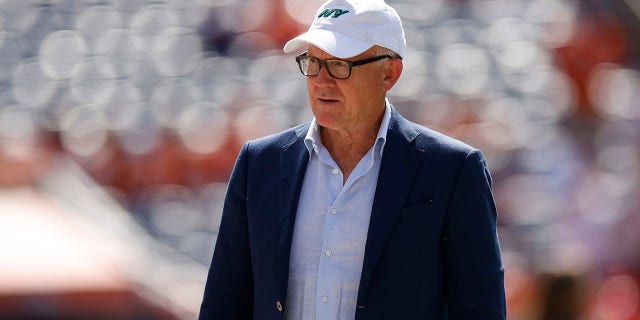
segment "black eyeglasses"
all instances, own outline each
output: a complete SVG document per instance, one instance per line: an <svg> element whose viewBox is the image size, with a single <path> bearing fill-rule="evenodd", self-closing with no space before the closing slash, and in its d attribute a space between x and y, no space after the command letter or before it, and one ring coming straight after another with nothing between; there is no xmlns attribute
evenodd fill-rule
<svg viewBox="0 0 640 320"><path fill-rule="evenodd" d="M349 78L353 67L370 63L387 58L396 58L390 55L383 55L365 59L354 61L348 61L337 59L320 60L320 59L313 57L309 57L307 53L303 53L295 58L303 75L311 77L318 75L323 65L326 68L330 76L336 79L344 80Z"/></svg>

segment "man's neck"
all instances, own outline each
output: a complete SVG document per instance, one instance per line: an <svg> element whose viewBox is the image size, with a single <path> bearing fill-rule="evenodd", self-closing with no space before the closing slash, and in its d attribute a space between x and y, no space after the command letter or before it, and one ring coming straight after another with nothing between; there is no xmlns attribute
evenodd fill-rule
<svg viewBox="0 0 640 320"><path fill-rule="evenodd" d="M347 132L328 129L320 126L320 135L322 143L342 171L344 179L342 183L345 183L348 177L358 163L371 148L375 143L382 120L384 116L384 112L382 112L376 121L362 127L356 130L351 130Z"/></svg>

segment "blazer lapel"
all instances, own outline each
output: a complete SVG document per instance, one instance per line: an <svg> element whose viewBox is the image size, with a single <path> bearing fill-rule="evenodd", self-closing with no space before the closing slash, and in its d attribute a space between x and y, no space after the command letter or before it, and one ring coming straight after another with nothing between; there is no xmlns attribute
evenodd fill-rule
<svg viewBox="0 0 640 320"><path fill-rule="evenodd" d="M388 237L394 226L397 217L402 208L411 186L413 179L424 154L423 150L416 149L413 141L419 134L416 129L412 128L408 121L400 116L395 109L392 109L392 116L387 134L387 140L384 151L374 198L367 239L365 247L365 253L358 297L358 305L364 303L363 299L371 280L374 271Z"/></svg>
<svg viewBox="0 0 640 320"><path fill-rule="evenodd" d="M286 291L288 282L288 278L290 251L295 218L300 193L309 158L309 154L304 143L304 138L310 125L306 124L299 127L295 130L295 135L294 139L284 146L280 153L280 159L278 171L279 186L278 195L278 215L280 228L276 270L280 285L281 299L286 299Z"/></svg>

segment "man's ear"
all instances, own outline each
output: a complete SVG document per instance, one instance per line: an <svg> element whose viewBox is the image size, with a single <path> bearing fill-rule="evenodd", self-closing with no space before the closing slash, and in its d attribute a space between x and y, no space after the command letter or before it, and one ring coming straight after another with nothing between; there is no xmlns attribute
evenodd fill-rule
<svg viewBox="0 0 640 320"><path fill-rule="evenodd" d="M403 69L403 65L402 60L398 59L387 59L386 63L385 71L383 74L383 89L388 92L395 84L399 78L401 74Z"/></svg>

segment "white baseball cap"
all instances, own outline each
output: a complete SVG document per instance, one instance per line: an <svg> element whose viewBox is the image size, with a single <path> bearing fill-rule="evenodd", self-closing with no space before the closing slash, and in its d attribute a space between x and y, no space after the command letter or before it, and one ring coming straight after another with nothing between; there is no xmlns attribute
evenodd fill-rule
<svg viewBox="0 0 640 320"><path fill-rule="evenodd" d="M284 52L288 53L298 50L306 44L311 44L336 57L343 58L353 57L362 53L375 45L381 46L392 50L403 57L406 49L406 42L401 20L397 12L382 0L329 0L320 7L308 31L288 41L283 48Z"/></svg>

